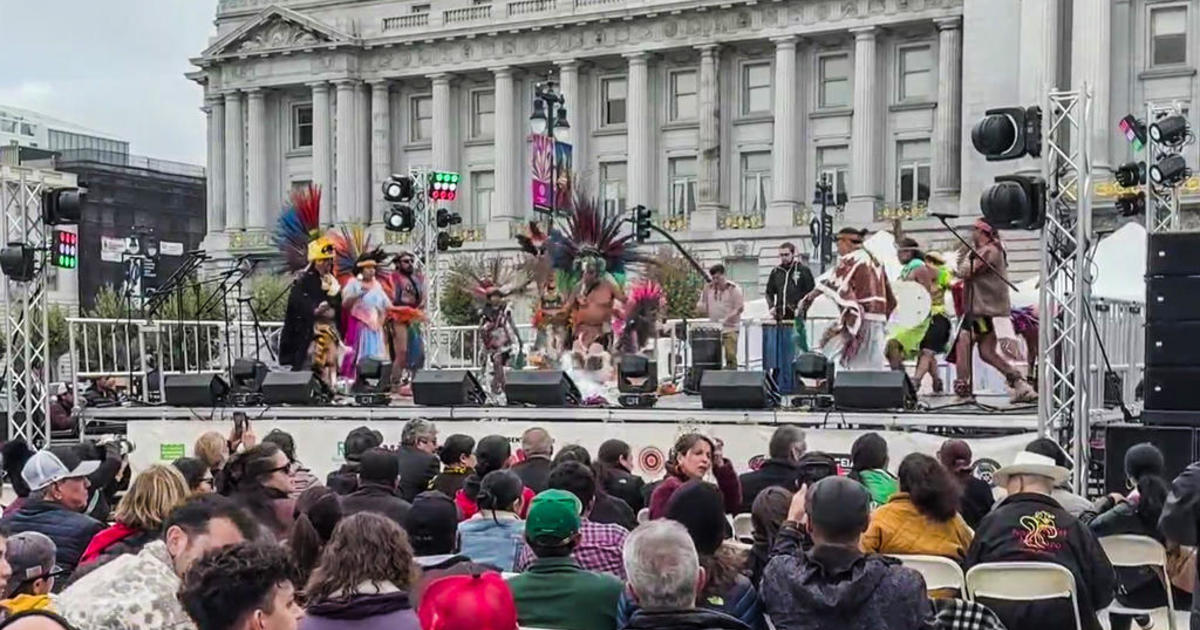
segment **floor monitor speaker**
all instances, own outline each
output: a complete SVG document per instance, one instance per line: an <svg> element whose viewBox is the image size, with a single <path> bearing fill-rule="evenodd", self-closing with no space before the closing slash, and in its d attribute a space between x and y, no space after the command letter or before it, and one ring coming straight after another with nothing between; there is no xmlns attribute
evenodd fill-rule
<svg viewBox="0 0 1200 630"><path fill-rule="evenodd" d="M916 399L915 389L905 372L892 370L880 371L843 371L836 372L833 388L834 405L841 410L874 410L903 409L909 407Z"/></svg>
<svg viewBox="0 0 1200 630"><path fill-rule="evenodd" d="M298 405L314 405L326 402L326 398L323 385L310 370L292 372L270 372L263 381L261 389L264 403L268 405L279 405L283 404Z"/></svg>
<svg viewBox="0 0 1200 630"><path fill-rule="evenodd" d="M165 380L165 401L167 405L186 407L212 407L222 404L229 390L227 383L219 374L188 374L166 375Z"/></svg>
<svg viewBox="0 0 1200 630"><path fill-rule="evenodd" d="M751 371L725 370L703 370L699 386L702 407L706 409L768 409L776 406L777 400L765 372L760 370Z"/></svg>
<svg viewBox="0 0 1200 630"><path fill-rule="evenodd" d="M414 403L418 405L444 407L451 406L482 406L486 400L485 392L474 374L468 369L424 369L416 372L411 383Z"/></svg>
<svg viewBox="0 0 1200 630"><path fill-rule="evenodd" d="M561 370L509 370L506 375L505 392L508 405L528 405L540 407L553 407L578 406L583 401L580 392L569 376Z"/></svg>

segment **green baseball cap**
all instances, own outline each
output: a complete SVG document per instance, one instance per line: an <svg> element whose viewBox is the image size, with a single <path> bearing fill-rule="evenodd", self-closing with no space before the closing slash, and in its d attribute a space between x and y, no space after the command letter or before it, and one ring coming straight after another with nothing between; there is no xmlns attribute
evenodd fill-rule
<svg viewBox="0 0 1200 630"><path fill-rule="evenodd" d="M580 530L582 505L578 498L571 492L559 489L549 489L535 496L530 505L525 524L525 534L528 540L549 546L564 544L576 533Z"/></svg>

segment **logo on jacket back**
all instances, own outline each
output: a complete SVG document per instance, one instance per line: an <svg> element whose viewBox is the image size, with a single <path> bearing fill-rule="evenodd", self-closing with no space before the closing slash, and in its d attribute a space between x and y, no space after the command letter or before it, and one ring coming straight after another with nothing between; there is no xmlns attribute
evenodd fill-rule
<svg viewBox="0 0 1200 630"><path fill-rule="evenodd" d="M1056 524L1056 516L1048 511L1039 511L1033 514L1020 517L1018 523L1024 531L1015 530L1013 535L1019 535L1024 546L1029 549L1037 551L1053 551L1061 548L1063 543L1059 541L1060 531Z"/></svg>

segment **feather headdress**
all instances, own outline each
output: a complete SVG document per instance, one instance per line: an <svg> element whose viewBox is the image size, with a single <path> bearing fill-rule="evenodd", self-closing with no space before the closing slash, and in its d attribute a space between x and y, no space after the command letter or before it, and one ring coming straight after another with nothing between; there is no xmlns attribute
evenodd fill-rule
<svg viewBox="0 0 1200 630"><path fill-rule="evenodd" d="M631 242L633 238L633 231L622 229L625 222L621 212L608 210L594 200L577 197L567 218L565 229L552 229L548 239L547 250L554 269L574 276L579 272L579 268L587 259L602 261L603 270L621 282L629 266L651 263L652 256L637 250Z"/></svg>
<svg viewBox="0 0 1200 630"><path fill-rule="evenodd" d="M309 245L323 236L320 224L320 209L321 191L319 187L310 184L306 187L292 191L276 224L273 237L274 242L282 254L286 265L293 272L305 267L309 262Z"/></svg>
<svg viewBox="0 0 1200 630"><path fill-rule="evenodd" d="M523 264L527 273L540 289L545 289L553 278L554 272L547 250L549 236L536 221L529 221L526 233L517 235L516 239L522 251L528 255Z"/></svg>
<svg viewBox="0 0 1200 630"><path fill-rule="evenodd" d="M365 262L373 262L376 266L376 277L383 285L388 295L392 295L394 284L393 271L384 267L388 256L379 245L375 245L364 227L360 225L349 225L336 230L331 230L328 237L334 246L335 254L335 272L340 282L344 285L357 274Z"/></svg>
<svg viewBox="0 0 1200 630"><path fill-rule="evenodd" d="M465 264L455 265L451 272L450 283L458 283L466 288L477 301L486 301L489 295L498 291L504 298L525 292L530 284L530 277L522 267L509 265L501 257L490 257Z"/></svg>
<svg viewBox="0 0 1200 630"><path fill-rule="evenodd" d="M624 316L614 321L614 332L619 340L618 348L624 352L639 352L646 341L652 336L658 314L666 310L666 299L663 287L652 279L640 279L631 285L624 307Z"/></svg>

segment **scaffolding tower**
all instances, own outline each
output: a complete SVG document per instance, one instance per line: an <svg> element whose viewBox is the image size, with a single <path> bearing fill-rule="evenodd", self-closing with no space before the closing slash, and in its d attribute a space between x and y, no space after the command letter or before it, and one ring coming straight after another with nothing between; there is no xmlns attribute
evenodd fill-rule
<svg viewBox="0 0 1200 630"><path fill-rule="evenodd" d="M1180 152L1181 147L1164 145L1156 141L1147 133L1146 144L1145 178L1143 189L1146 204L1145 225L1147 233L1181 231L1180 203L1178 186L1168 186L1154 183L1148 173L1149 167L1157 163L1163 156ZM1147 107L1145 122L1147 126L1166 116L1186 113L1179 104L1162 105L1150 103Z"/></svg>

